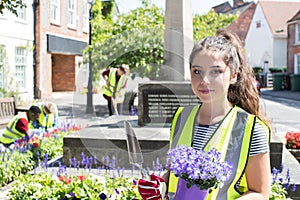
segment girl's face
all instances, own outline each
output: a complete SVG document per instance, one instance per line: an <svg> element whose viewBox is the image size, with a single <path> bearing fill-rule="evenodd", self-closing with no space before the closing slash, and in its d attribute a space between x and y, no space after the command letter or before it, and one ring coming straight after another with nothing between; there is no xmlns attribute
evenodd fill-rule
<svg viewBox="0 0 300 200"><path fill-rule="evenodd" d="M229 85L236 82L236 75L231 76L230 67L226 65L222 59L221 55L216 53L212 54L209 52L199 52L195 57L191 65L191 82L193 91L199 98L203 103L210 103L214 102L221 103L227 101L227 96Z"/></svg>

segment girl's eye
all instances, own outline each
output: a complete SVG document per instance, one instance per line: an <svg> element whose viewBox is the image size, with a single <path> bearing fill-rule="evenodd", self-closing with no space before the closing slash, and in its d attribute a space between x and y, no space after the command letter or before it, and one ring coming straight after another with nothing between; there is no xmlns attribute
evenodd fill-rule
<svg viewBox="0 0 300 200"><path fill-rule="evenodd" d="M212 70L211 73L213 75L217 75L222 73L224 72L220 69L214 69L216 70Z"/></svg>
<svg viewBox="0 0 300 200"><path fill-rule="evenodd" d="M198 77L200 77L203 73L201 70L195 69L194 68L193 73L194 75Z"/></svg>
<svg viewBox="0 0 300 200"><path fill-rule="evenodd" d="M194 70L194 74L201 74L202 73L201 70L195 69Z"/></svg>

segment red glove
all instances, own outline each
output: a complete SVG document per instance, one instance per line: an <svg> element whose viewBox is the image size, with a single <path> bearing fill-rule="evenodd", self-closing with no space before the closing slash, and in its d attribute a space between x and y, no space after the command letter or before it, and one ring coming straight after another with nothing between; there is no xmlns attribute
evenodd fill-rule
<svg viewBox="0 0 300 200"><path fill-rule="evenodd" d="M160 177L153 174L150 175L150 180L148 180L140 179L138 182L138 190L140 194L144 200L164 200L167 198L165 197L166 191L166 185L163 179Z"/></svg>

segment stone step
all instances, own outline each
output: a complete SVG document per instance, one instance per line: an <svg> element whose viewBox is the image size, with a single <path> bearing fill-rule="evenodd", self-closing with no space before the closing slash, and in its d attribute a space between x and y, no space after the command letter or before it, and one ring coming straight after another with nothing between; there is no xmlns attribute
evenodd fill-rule
<svg viewBox="0 0 300 200"><path fill-rule="evenodd" d="M129 159L127 150L126 135L123 124L124 120L129 120L131 123L135 131L140 144L144 159L143 166L151 168L153 167L153 161L159 159L161 164L165 165L166 155L167 151L169 148L169 128L158 125L153 128L153 124L148 126L138 127L137 116L115 116L101 121L101 123L83 129L73 134L64 137L63 156L63 164L69 166L70 162L70 159L76 158L76 160L80 160L83 152L86 157L95 157L98 159L98 163L102 163L102 159L108 157L110 158L115 157L118 166L130 169L131 165ZM109 163L104 163L102 164L106 165Z"/></svg>

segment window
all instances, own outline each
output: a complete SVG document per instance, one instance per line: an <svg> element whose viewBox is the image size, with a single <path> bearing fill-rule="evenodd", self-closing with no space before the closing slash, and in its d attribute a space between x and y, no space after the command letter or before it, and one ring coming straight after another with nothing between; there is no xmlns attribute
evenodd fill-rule
<svg viewBox="0 0 300 200"><path fill-rule="evenodd" d="M15 60L16 80L16 86L20 88L25 88L25 67L26 69L25 49L23 48L17 47L16 49Z"/></svg>
<svg viewBox="0 0 300 200"><path fill-rule="evenodd" d="M26 21L26 7L22 7L22 8L19 7L15 10L17 10L17 18L22 21ZM26 4L26 1L22 2L25 4Z"/></svg>
<svg viewBox="0 0 300 200"><path fill-rule="evenodd" d="M261 28L261 21L259 20L260 21L256 21L256 28Z"/></svg>
<svg viewBox="0 0 300 200"><path fill-rule="evenodd" d="M58 24L60 24L60 0L51 0L50 5L51 3L50 8L50 17L51 23Z"/></svg>
<svg viewBox="0 0 300 200"><path fill-rule="evenodd" d="M68 26L72 28L76 28L76 4L75 2L77 1L73 0L69 0L68 18Z"/></svg>
<svg viewBox="0 0 300 200"><path fill-rule="evenodd" d="M300 54L295 54L294 61L294 74L300 74Z"/></svg>
<svg viewBox="0 0 300 200"><path fill-rule="evenodd" d="M83 0L83 13L82 17L83 21L83 31L85 32L89 32L89 5L86 0Z"/></svg>
<svg viewBox="0 0 300 200"><path fill-rule="evenodd" d="M0 88L4 88L4 46L1 46L0 44Z"/></svg>
<svg viewBox="0 0 300 200"><path fill-rule="evenodd" d="M296 23L295 34L295 42L296 44L300 43L300 23L298 23L297 25Z"/></svg>

